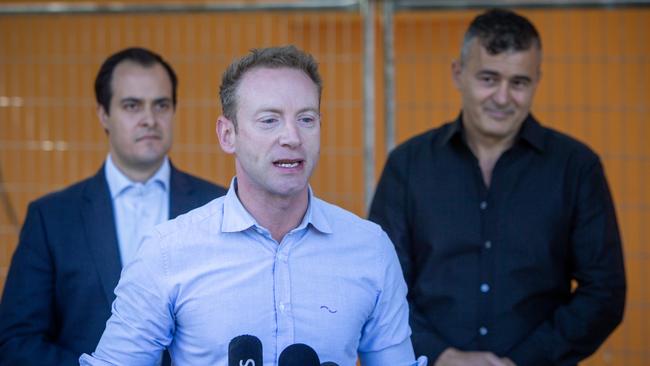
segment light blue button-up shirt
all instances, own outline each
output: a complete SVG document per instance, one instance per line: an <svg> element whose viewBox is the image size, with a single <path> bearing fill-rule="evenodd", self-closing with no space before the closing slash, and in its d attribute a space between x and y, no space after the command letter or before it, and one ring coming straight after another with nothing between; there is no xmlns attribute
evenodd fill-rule
<svg viewBox="0 0 650 366"><path fill-rule="evenodd" d="M410 338L406 287L393 245L380 227L313 196L310 190L309 205L301 224L277 243L268 230L260 226L241 204L233 188L234 180L227 195L155 228L151 237L145 240L135 260L125 268L116 291L117 297L106 329L95 352L80 358L81 365L152 365L161 349L168 347L176 365L227 365L228 344L236 336L248 333L259 338L263 345L264 366L275 366L282 350L293 343L304 343L315 349L322 362L333 361L342 366L354 365L359 355L364 366L415 365Z"/></svg>
<svg viewBox="0 0 650 366"><path fill-rule="evenodd" d="M138 248L144 237L154 226L169 219L169 186L171 170L167 156L162 165L150 179L143 183L132 181L117 168L109 154L104 167L107 181L112 200L120 255L123 266L127 264L134 258Z"/></svg>

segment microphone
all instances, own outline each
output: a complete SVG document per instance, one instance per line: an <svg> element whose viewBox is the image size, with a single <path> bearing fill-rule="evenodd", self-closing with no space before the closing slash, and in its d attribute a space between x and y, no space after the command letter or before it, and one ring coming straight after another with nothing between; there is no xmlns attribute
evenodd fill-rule
<svg viewBox="0 0 650 366"><path fill-rule="evenodd" d="M321 363L321 365L319 366L339 366L338 364L334 362L329 361L327 362Z"/></svg>
<svg viewBox="0 0 650 366"><path fill-rule="evenodd" d="M310 346L300 343L290 345L283 350L280 355L279 358L278 366L320 366L320 361L316 352Z"/></svg>
<svg viewBox="0 0 650 366"><path fill-rule="evenodd" d="M263 364L262 342L256 337L251 335L241 335L232 339L229 344L228 351L228 366L262 366Z"/></svg>

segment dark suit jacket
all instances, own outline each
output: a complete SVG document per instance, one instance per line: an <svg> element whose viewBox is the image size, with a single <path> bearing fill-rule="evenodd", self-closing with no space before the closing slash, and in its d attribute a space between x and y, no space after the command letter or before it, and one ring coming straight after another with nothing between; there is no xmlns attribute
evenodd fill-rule
<svg viewBox="0 0 650 366"><path fill-rule="evenodd" d="M30 204L8 275L0 308L0 365L78 365L78 359L82 353L90 353L94 351L111 313L111 305L115 297L113 291L120 277L121 263L109 189L102 167L96 175L60 191L46 195ZM170 181L170 219L226 194L223 188L180 171L172 167Z"/></svg>

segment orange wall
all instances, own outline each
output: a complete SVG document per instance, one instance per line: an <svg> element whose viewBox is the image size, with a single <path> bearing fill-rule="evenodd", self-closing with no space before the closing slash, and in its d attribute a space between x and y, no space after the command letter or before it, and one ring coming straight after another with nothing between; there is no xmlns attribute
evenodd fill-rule
<svg viewBox="0 0 650 366"><path fill-rule="evenodd" d="M232 159L220 151L214 133L214 123L220 111L217 95L220 75L227 64L251 48L292 43L314 54L320 62L325 84L323 99L323 140L321 161L312 183L318 195L363 216L363 161L362 28L361 17L355 13L227 13L132 15L0 16L0 167L2 187L16 213L16 223L0 205L0 287L2 286L28 201L96 172L106 154L106 139L94 113L93 79L101 61L110 53L129 45L141 45L158 51L174 65L180 78L179 101L172 158L176 165L208 179L227 185L233 173ZM643 119L650 107L650 9L625 8L613 10L524 10L541 32L544 45L543 79L533 109L542 122L584 140L602 156L612 189L623 234L629 282L628 304L624 323L587 365L650 365L650 291L641 286L650 266L650 193L650 162L649 129ZM457 55L462 32L476 11L401 12L395 16L397 142L457 116L460 100L450 81L450 61ZM376 86L377 176L384 164L381 22L378 18Z"/></svg>

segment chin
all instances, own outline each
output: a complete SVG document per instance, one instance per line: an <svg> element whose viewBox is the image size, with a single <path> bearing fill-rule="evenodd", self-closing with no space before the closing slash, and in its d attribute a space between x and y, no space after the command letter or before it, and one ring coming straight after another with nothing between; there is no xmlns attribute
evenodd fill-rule
<svg viewBox="0 0 650 366"><path fill-rule="evenodd" d="M287 186L282 187L278 190L276 192L277 195L285 197L292 197L301 194L307 190L307 188L306 183L305 185Z"/></svg>

